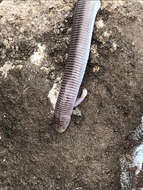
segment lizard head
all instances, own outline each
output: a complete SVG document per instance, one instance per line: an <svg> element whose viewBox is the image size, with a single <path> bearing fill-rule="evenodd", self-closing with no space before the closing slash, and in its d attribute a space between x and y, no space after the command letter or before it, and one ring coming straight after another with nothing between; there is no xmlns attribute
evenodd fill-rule
<svg viewBox="0 0 143 190"><path fill-rule="evenodd" d="M71 120L71 116L65 116L67 115L63 116L59 119L61 120L56 121L56 131L60 133L66 132L65 131L69 125L69 124Z"/></svg>

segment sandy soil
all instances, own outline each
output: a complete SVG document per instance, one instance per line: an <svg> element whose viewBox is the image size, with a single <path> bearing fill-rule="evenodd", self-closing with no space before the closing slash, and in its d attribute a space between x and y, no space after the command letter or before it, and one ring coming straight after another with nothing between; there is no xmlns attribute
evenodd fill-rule
<svg viewBox="0 0 143 190"><path fill-rule="evenodd" d="M142 33L143 27L143 2L138 0L126 1L111 1L111 3L104 3L103 9L99 11L96 22L93 37L90 57L82 87L88 88L88 96L84 102L79 106L82 116L73 116L70 126L66 132L62 135L55 132L52 119L53 115L53 105L56 100L48 95L54 84L57 92L66 61L71 31L73 10L76 1L70 0L36 0L1 0L0 3L0 190L7 190L99 190L120 190L120 170L119 157L128 151L127 135L140 123L140 119L143 112L143 41ZM139 183L141 188L143 184Z"/></svg>

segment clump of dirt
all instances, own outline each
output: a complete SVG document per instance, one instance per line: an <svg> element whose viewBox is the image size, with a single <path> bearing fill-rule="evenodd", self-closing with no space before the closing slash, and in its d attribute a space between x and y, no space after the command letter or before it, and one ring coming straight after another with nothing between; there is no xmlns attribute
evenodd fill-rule
<svg viewBox="0 0 143 190"><path fill-rule="evenodd" d="M51 89L63 71L67 56L71 31L73 10L76 1L66 0L47 1L41 0L36 1L28 0L23 1L17 0L6 0L0 2L0 100L0 188L3 189L57 190L120 190L120 165L119 160L122 154L126 153L128 149L126 137L140 122L143 111L143 79L142 75L143 71L142 57L143 53L142 43L143 15L143 4L139 1L133 0L113 7L109 4L99 11L96 22L92 42L91 53L84 80L82 86L86 87L88 91L88 96L84 102L79 107L82 114L80 118L73 116L70 126L64 134L60 135L55 132L52 119L53 113L53 108L48 96Z"/></svg>

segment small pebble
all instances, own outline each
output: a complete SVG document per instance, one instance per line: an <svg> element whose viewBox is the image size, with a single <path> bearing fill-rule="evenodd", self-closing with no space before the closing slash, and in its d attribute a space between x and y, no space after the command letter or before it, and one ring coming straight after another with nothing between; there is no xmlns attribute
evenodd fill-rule
<svg viewBox="0 0 143 190"><path fill-rule="evenodd" d="M82 116L81 112L78 107L74 110L73 111L73 115L77 115L75 116L81 117Z"/></svg>
<svg viewBox="0 0 143 190"><path fill-rule="evenodd" d="M104 23L102 19L98 20L96 23L96 27L99 29L104 27Z"/></svg>

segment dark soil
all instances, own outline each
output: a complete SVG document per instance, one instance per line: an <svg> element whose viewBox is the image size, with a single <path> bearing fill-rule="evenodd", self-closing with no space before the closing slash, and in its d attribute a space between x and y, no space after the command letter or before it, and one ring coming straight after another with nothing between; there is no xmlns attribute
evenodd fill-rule
<svg viewBox="0 0 143 190"><path fill-rule="evenodd" d="M143 111L143 41L142 33L143 27L143 4L134 0L112 10L110 6L100 10L96 22L102 19L105 25L101 27L95 26L92 43L93 50L90 57L84 80L82 86L88 89L88 97L79 107L82 113L82 117L73 116L72 121L67 131L63 134L59 134L55 131L52 119L53 113L53 108L48 98L48 94L54 83L56 78L64 69L72 22L72 15L74 3L69 0L65 1L59 0L48 3L40 1L24 0L26 1L2 0L0 4L0 68L7 64L14 66L6 74L0 69L0 181L0 190L7 190L104 190L120 190L120 166L119 160L120 156L128 151L128 143L127 136L140 122ZM46 48L45 53L45 57L40 65L32 64L31 57L37 50L37 44L44 44ZM48 73L41 69L43 67L48 70Z"/></svg>

